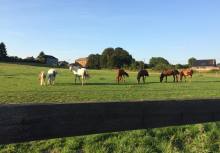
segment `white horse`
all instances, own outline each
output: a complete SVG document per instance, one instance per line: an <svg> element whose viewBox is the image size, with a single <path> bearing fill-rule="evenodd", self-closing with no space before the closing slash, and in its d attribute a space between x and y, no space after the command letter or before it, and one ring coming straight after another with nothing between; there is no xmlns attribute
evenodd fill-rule
<svg viewBox="0 0 220 153"><path fill-rule="evenodd" d="M57 71L55 69L51 68L52 69L49 69L47 73L48 79L48 84L50 85L54 85L56 76L57 75Z"/></svg>
<svg viewBox="0 0 220 153"><path fill-rule="evenodd" d="M81 81L83 87L84 83L85 81L86 83L86 78L89 77L89 76L88 72L86 68L81 68L77 66L71 65L70 64L69 68L73 73L75 76L75 85L76 83L77 77L79 80L81 76Z"/></svg>

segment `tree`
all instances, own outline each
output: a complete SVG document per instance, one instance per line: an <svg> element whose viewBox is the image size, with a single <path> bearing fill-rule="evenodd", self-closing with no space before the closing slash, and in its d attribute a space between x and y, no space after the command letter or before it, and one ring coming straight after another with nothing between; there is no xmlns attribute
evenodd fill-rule
<svg viewBox="0 0 220 153"><path fill-rule="evenodd" d="M167 66L165 65L170 65L168 61L162 57L152 57L149 62L150 67L157 67L155 66L160 65L160 68L162 65Z"/></svg>
<svg viewBox="0 0 220 153"><path fill-rule="evenodd" d="M175 68L171 65L166 64L162 63L157 64L154 68L156 70L164 70L169 69L173 69Z"/></svg>
<svg viewBox="0 0 220 153"><path fill-rule="evenodd" d="M188 63L189 67L191 67L195 64L196 60L196 58L192 57L188 59Z"/></svg>
<svg viewBox="0 0 220 153"><path fill-rule="evenodd" d="M146 64L142 61L132 61L132 65L131 63L130 68L133 70L137 70L142 69L145 68L143 69L147 68L147 64Z"/></svg>
<svg viewBox="0 0 220 153"><path fill-rule="evenodd" d="M0 59L5 59L7 56L7 51L6 46L2 41L0 44Z"/></svg>
<svg viewBox="0 0 220 153"><path fill-rule="evenodd" d="M118 47L119 48L108 48L104 49L104 50L101 56L101 67L106 68L112 68L117 67L130 66L132 62L132 57L127 51L122 48Z"/></svg>
<svg viewBox="0 0 220 153"><path fill-rule="evenodd" d="M45 54L42 50L37 57L37 59L36 57L37 61L39 61L41 63L45 63L45 56L44 58Z"/></svg>
<svg viewBox="0 0 220 153"><path fill-rule="evenodd" d="M97 54L90 54L88 57L88 63L87 64L88 68L96 69L100 69L101 67L100 63L101 57L101 55Z"/></svg>
<svg viewBox="0 0 220 153"><path fill-rule="evenodd" d="M110 63L113 54L114 52L114 48L108 48L104 49L104 50L101 55L101 61L100 59L101 65L102 68L106 68L110 66L108 65L111 65L111 61Z"/></svg>
<svg viewBox="0 0 220 153"><path fill-rule="evenodd" d="M175 67L175 69L183 69L188 68L188 64L183 64L185 65L181 64L176 64Z"/></svg>

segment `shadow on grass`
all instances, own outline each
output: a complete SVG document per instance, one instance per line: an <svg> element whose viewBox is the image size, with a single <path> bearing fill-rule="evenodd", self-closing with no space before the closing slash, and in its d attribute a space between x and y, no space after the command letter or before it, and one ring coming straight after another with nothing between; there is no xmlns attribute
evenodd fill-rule
<svg viewBox="0 0 220 153"><path fill-rule="evenodd" d="M214 82L212 83L219 82L220 84L220 79L219 81L215 80L217 81L213 81L209 80L211 81L196 81L188 82L190 81L184 82L186 81L172 82L173 81L167 82L162 82L162 83L158 81L159 82L153 81L149 82L145 82L145 84L141 82L140 84L133 82L135 83L121 83L119 84L111 82L107 83L107 82L98 83L92 82L88 82L83 85L87 86L91 86L95 85L93 86L104 85L111 85L109 86L116 85L142 85L157 84L178 84L193 83L209 83ZM77 84L73 83L69 82L71 83L56 83L56 86L69 86L80 85L82 84L78 82L76 83Z"/></svg>
<svg viewBox="0 0 220 153"><path fill-rule="evenodd" d="M102 85L112 85L110 86L114 85L119 85L117 83L92 83L88 82L90 83L84 83L85 86L90 86L97 85L95 86ZM77 84L73 83L56 83L57 86L72 86L77 85L77 86L82 84L80 83L75 83ZM134 85L134 82L133 84L129 83L123 83L119 84L120 85Z"/></svg>

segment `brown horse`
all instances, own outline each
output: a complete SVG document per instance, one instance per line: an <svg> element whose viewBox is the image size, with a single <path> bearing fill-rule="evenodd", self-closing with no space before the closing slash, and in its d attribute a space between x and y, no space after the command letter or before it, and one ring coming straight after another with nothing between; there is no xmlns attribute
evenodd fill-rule
<svg viewBox="0 0 220 153"><path fill-rule="evenodd" d="M117 72L116 80L119 85L119 83L122 79L123 82L125 82L125 76L128 77L129 77L128 73L124 71L126 70L123 69L118 69Z"/></svg>
<svg viewBox="0 0 220 153"><path fill-rule="evenodd" d="M141 76L143 80L143 83L145 83L145 79L148 75L149 77L149 74L147 70L143 69L142 69L138 72L137 77L138 85L140 82Z"/></svg>
<svg viewBox="0 0 220 153"><path fill-rule="evenodd" d="M180 81L182 81L183 76L185 80L186 83L186 77L188 76L190 79L190 83L192 78L193 72L193 70L191 69L182 69L180 72Z"/></svg>
<svg viewBox="0 0 220 153"><path fill-rule="evenodd" d="M167 76L173 76L173 82L178 82L178 78L179 72L178 70L173 70L169 69L171 70L166 70L162 71L161 75L160 76L160 82L162 82L164 77L166 78L166 83L167 81Z"/></svg>

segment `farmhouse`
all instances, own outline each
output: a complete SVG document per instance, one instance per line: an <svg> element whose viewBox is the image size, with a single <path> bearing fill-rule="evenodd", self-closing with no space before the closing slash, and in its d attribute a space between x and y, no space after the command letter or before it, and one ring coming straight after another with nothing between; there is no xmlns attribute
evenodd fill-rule
<svg viewBox="0 0 220 153"><path fill-rule="evenodd" d="M217 67L216 62L216 60L214 59L206 59L204 60L196 60L193 64L192 68L193 70L202 71L217 70L219 70L219 67Z"/></svg>
<svg viewBox="0 0 220 153"><path fill-rule="evenodd" d="M49 55L45 55L43 56L45 60L45 64L51 66L57 66L58 64L58 59L56 57Z"/></svg>
<svg viewBox="0 0 220 153"><path fill-rule="evenodd" d="M68 67L69 63L65 61L59 61L58 64L58 66L63 67Z"/></svg>
<svg viewBox="0 0 220 153"><path fill-rule="evenodd" d="M88 62L88 58L87 57L85 58L80 58L75 60L75 63L79 64L81 67L87 67Z"/></svg>

